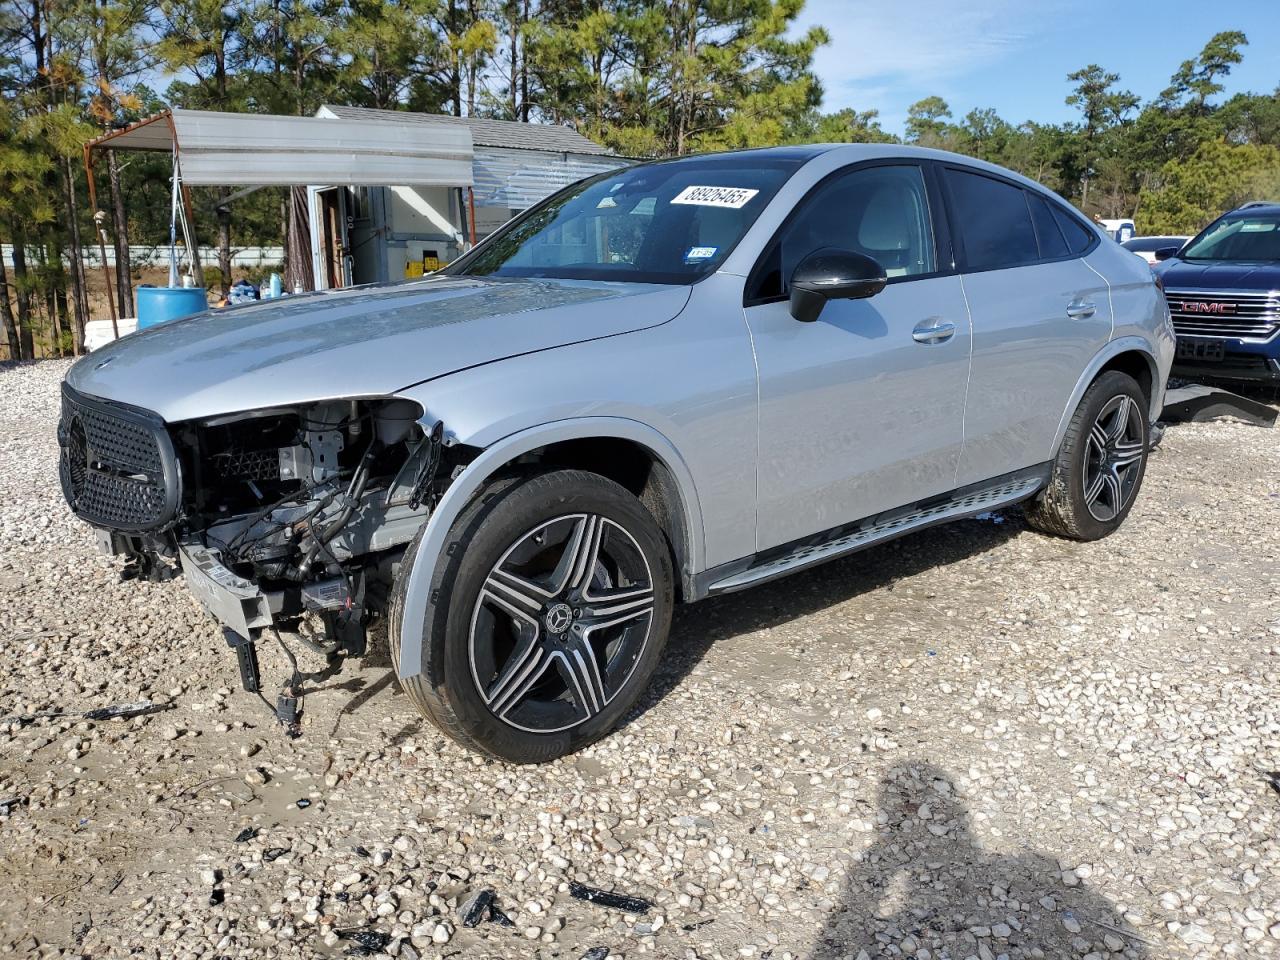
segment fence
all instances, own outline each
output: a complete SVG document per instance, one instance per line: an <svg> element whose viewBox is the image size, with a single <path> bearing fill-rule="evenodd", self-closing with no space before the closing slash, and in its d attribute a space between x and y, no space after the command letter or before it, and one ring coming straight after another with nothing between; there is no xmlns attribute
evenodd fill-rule
<svg viewBox="0 0 1280 960"><path fill-rule="evenodd" d="M269 266L278 266L284 262L284 248L279 246L266 246L232 249L232 267L248 269ZM130 264L135 267L148 266L164 267L168 264L169 249L167 245L129 245ZM83 249L83 258L86 268L101 268L97 245ZM211 266L217 266L217 248L202 245L199 249L202 263ZM0 244L0 253L7 268L13 268L12 247L8 244ZM115 266L115 251L109 246L106 251L106 261L109 266ZM29 253L27 259L28 266L32 267L37 260Z"/></svg>

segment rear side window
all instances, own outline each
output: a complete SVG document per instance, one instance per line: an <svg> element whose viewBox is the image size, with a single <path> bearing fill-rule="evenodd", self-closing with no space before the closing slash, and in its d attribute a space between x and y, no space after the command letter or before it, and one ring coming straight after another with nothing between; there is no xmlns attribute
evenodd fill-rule
<svg viewBox="0 0 1280 960"><path fill-rule="evenodd" d="M1032 263L1041 259L1025 191L1020 188L983 175L949 168L945 172L953 203L956 222L963 246L967 269L975 270L995 269Z"/></svg>
<svg viewBox="0 0 1280 960"><path fill-rule="evenodd" d="M1055 205L1052 205L1053 214L1066 239L1070 253L1074 256L1081 254L1090 247L1096 236L1082 224L1077 219Z"/></svg>
<svg viewBox="0 0 1280 960"><path fill-rule="evenodd" d="M1027 196L1037 237L1041 259L1050 260L1068 256L1070 252L1068 244L1047 201L1028 191Z"/></svg>

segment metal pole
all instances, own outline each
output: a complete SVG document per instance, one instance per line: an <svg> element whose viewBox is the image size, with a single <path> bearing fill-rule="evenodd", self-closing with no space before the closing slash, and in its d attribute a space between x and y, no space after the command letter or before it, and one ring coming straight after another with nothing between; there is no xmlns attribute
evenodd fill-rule
<svg viewBox="0 0 1280 960"><path fill-rule="evenodd" d="M120 339L120 327L115 309L115 292L112 288L115 281L111 277L111 271L106 268L106 230L102 227L107 215L97 208L97 190L93 181L93 150L87 142L84 146L84 178L88 184L88 209L93 210L93 224L97 229L97 255L102 262L102 279L106 284L106 301L111 311L111 331L116 339Z"/></svg>
<svg viewBox="0 0 1280 960"><path fill-rule="evenodd" d="M104 225L106 215L104 211L98 209L94 214L94 221L97 228L101 263L106 289L113 332L113 339L119 339L119 333L117 311L113 288L113 279L107 265L106 258L106 231Z"/></svg>
<svg viewBox="0 0 1280 960"><path fill-rule="evenodd" d="M467 188L469 213L468 220L471 247L474 247L477 241L476 236L475 211L474 192L473 187L469 185Z"/></svg>

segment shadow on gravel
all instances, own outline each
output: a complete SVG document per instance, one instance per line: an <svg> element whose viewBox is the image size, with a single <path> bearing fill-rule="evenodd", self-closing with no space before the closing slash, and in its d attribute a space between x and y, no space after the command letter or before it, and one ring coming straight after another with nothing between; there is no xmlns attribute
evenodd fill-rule
<svg viewBox="0 0 1280 960"><path fill-rule="evenodd" d="M926 947L932 957L995 957L999 955L1062 957L1083 955L1147 958L1147 948L1105 897L1089 890L1083 881L1067 887L1058 863L1028 848L1015 856L985 852L971 831L970 814L945 770L926 762L895 765L881 783L879 806L884 822L877 822L877 838L850 871L843 900L831 913L812 950L811 960L848 960L908 955Z"/></svg>
<svg viewBox="0 0 1280 960"><path fill-rule="evenodd" d="M673 691L716 642L756 631L770 629L874 590L890 587L897 581L988 552L1027 529L1020 510L1014 509L998 516L1001 522L962 520L934 527L779 580L735 594L709 599L695 604L677 606L662 664L645 694L623 723L624 727L654 707Z"/></svg>

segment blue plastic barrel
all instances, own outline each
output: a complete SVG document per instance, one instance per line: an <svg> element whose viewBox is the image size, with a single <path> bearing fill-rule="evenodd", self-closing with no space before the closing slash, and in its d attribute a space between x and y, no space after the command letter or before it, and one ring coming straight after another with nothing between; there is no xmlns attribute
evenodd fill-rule
<svg viewBox="0 0 1280 960"><path fill-rule="evenodd" d="M136 290L137 304L138 329L143 329L204 311L208 309L206 289L197 287L178 288L141 286Z"/></svg>

